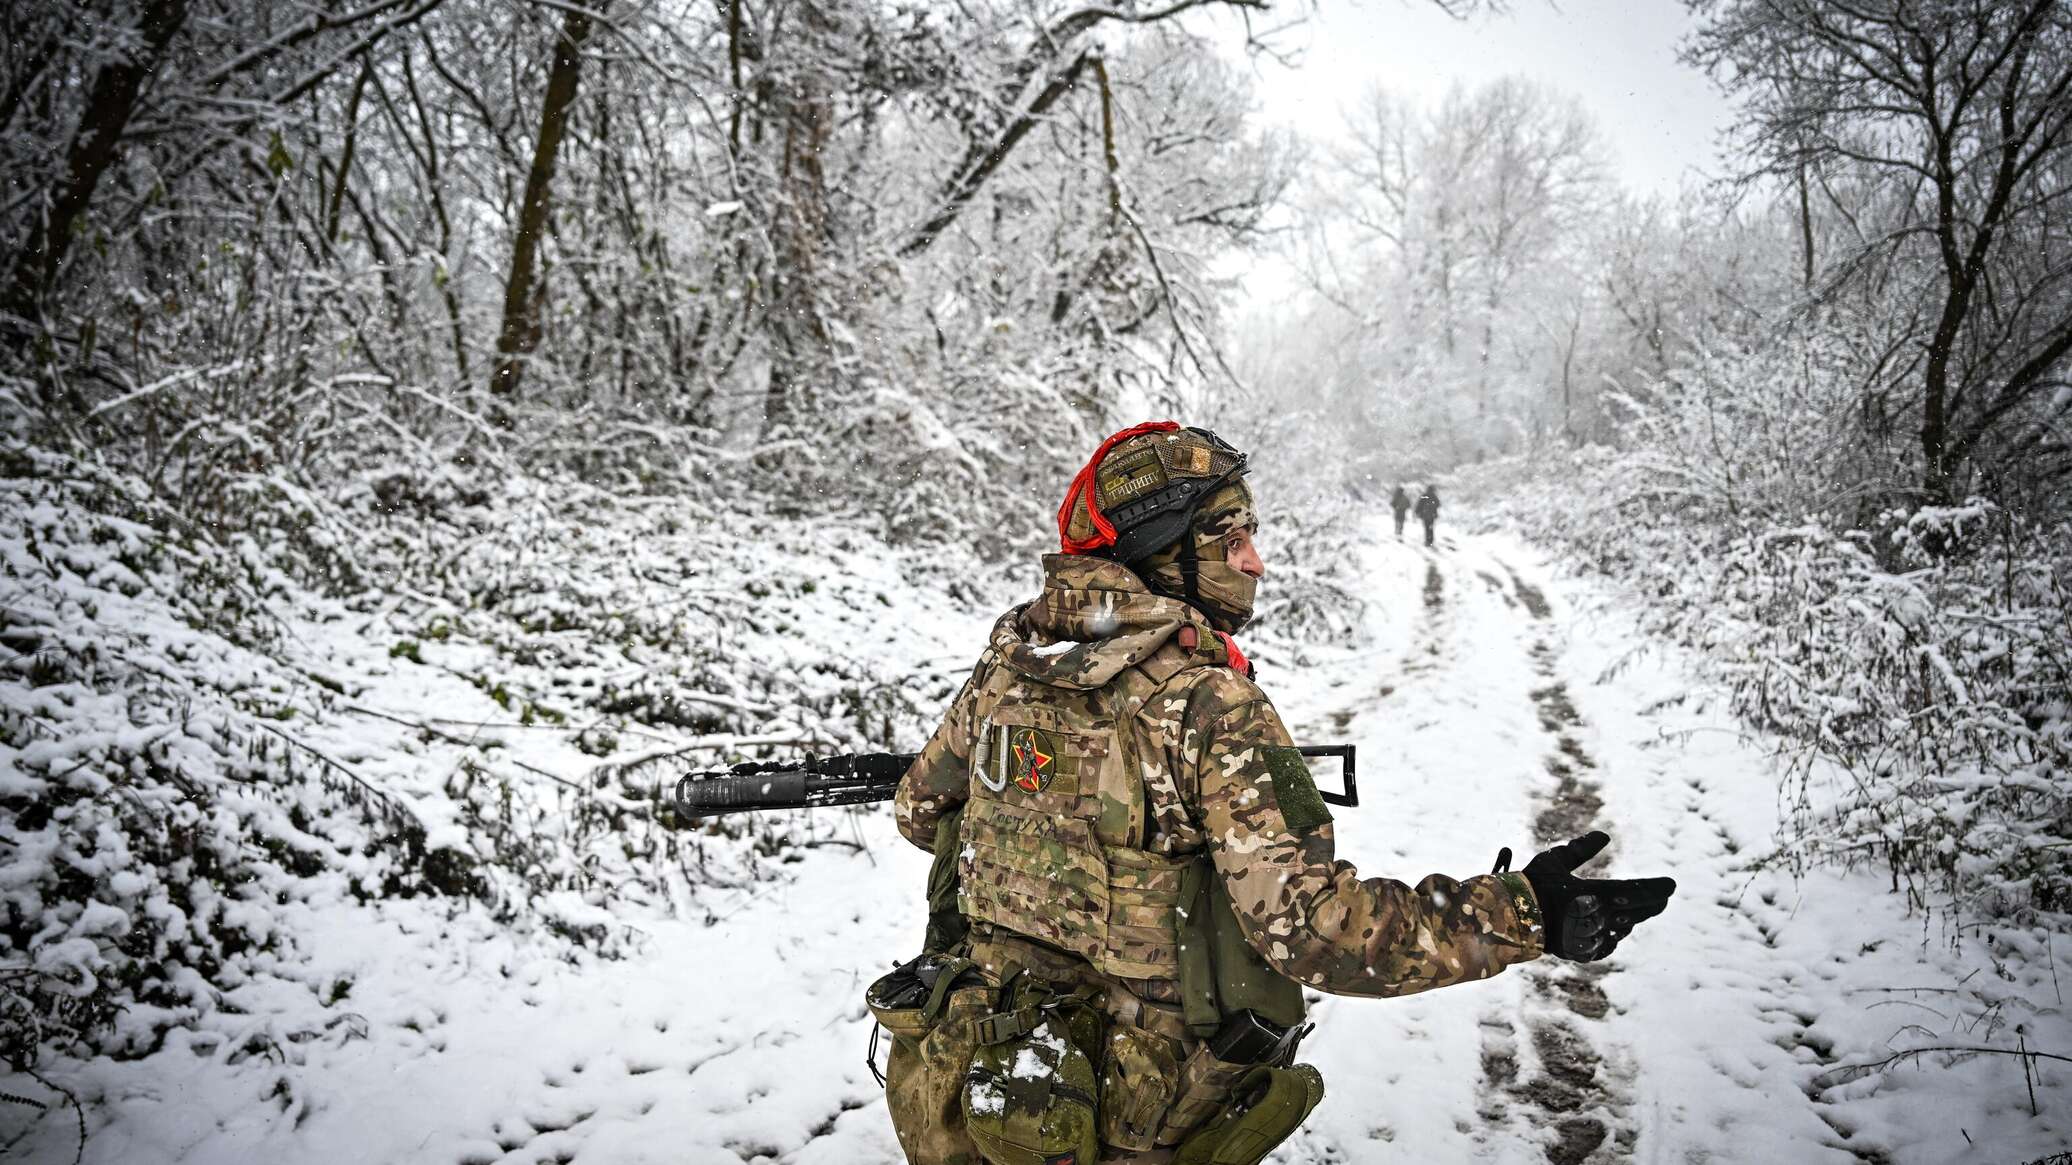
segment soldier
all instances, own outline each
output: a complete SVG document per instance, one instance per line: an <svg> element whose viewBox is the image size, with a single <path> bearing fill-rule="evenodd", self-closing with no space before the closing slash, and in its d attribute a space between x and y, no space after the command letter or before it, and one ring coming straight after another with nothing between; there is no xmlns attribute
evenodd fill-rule
<svg viewBox="0 0 2072 1165"><path fill-rule="evenodd" d="M1401 539L1406 516L1413 503L1401 483L1394 485L1390 500L1394 519L1395 535Z"/></svg>
<svg viewBox="0 0 2072 1165"><path fill-rule="evenodd" d="M1596 833L1544 853L1514 874L1505 849L1494 873L1460 880L1434 874L1416 885L1360 875L1334 856L1332 817L1233 635L1247 624L1264 570L1244 455L1205 430L1153 421L1110 436L1071 483L1058 516L1062 553L1045 556L1042 595L1000 617L971 676L897 790L896 819L904 837L937 856L930 883L932 941L948 949L926 983L927 1019L901 1019L890 1061L887 1098L903 1149L914 1163L1199 1161L1210 1138L1224 1137L1222 1161L1255 1162L1291 1132L1322 1094L1313 1068L1286 1065L1303 1030L1303 989L1383 998L1487 978L1544 953L1585 960L1606 957L1633 926L1666 906L1672 880L1600 881L1572 876L1608 839Z"/></svg>
<svg viewBox="0 0 2072 1165"><path fill-rule="evenodd" d="M1415 505L1416 515L1424 527L1425 535L1424 546L1431 547L1434 541L1434 528L1439 511L1439 502L1435 485L1427 484Z"/></svg>

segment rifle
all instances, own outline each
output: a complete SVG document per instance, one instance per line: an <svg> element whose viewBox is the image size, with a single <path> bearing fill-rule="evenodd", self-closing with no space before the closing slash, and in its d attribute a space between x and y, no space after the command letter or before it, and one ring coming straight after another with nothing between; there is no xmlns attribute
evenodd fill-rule
<svg viewBox="0 0 2072 1165"><path fill-rule="evenodd" d="M685 817L698 818L733 812L854 805L892 800L901 778L918 754L862 753L811 758L804 761L744 762L725 769L687 773L678 779L675 790L676 807ZM1306 758L1339 758L1344 792L1318 791L1323 800L1339 806L1358 807L1354 745L1302 746L1298 751Z"/></svg>

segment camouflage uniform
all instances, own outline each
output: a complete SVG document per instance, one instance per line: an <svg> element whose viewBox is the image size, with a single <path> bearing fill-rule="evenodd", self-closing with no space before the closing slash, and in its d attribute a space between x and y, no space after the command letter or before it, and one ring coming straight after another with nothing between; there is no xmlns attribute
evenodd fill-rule
<svg viewBox="0 0 2072 1165"><path fill-rule="evenodd" d="M1427 877L1414 888L1386 878L1364 879L1335 856L1330 816L1306 780L1290 779L1291 740L1271 702L1239 665L1234 646L1185 603L1153 593L1134 571L1109 560L1079 555L1050 555L1042 597L1001 617L972 675L898 789L895 812L903 836L932 852L942 817L962 808L959 905L973 921L973 954L983 962L1044 960L1106 989L1108 1014L1122 1027L1158 1034L1137 1044L1139 1057L1162 1072L1184 1060L1198 1042L1176 1023L1177 984L1168 962L1172 941L1157 929L1172 917L1161 874L1210 855L1248 942L1281 974L1317 990L1344 995L1396 996L1486 977L1541 954L1541 930L1531 890L1521 876ZM902 1145L914 1162L978 1162L977 1155L940 1102L892 1097ZM1131 758L1134 770L1082 811L1092 838L1079 837L1059 790L1113 755ZM1103 1161L1164 1160L1172 1137L1123 1149L1103 1115ZM1110 855L1106 881L1080 867L1088 843ZM1034 844L1002 824L1048 835ZM1249 505L1225 519L1249 522Z"/></svg>

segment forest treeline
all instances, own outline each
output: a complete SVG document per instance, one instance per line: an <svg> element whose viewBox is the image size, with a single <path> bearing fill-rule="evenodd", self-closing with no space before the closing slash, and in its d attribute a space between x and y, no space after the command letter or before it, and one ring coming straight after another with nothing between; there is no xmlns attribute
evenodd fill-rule
<svg viewBox="0 0 2072 1165"><path fill-rule="evenodd" d="M712 471L766 496L889 495L897 531L973 503L1036 508L1009 466L1057 462L1118 410L1320 399L1373 466L1441 468L1523 449L1622 441L1635 410L1713 397L1705 370L1744 357L1781 359L1769 377L1820 382L1778 408L1831 420L1832 442L1730 449L1730 506L1757 504L1780 456L1823 508L1957 503L1976 493L2034 503L2059 496L2068 471L2065 165L2072 103L2066 11L2057 1L1768 5L1701 0L1685 60L1712 73L1738 105L1726 183L1674 199L1626 194L1590 121L1572 98L1520 80L1459 92L1425 110L1377 90L1316 153L1258 125L1245 74L1217 48L1270 13L1255 0L1106 5L1007 2L956 6L840 0L626 6L403 0L288 5L145 0L25 6L9 14L0 99L8 396L20 419L100 446L132 444L155 481L208 493L255 456L290 473L344 445L392 446L445 465L504 455L563 459L580 473L657 444L712 453ZM1233 339L1222 326L1215 260L1268 234L1287 238L1313 298ZM1831 367L1782 356L1790 336L1833 338ZM1316 327L1329 343L1277 344L1263 328Z"/></svg>
<svg viewBox="0 0 2072 1165"><path fill-rule="evenodd" d="M1683 61L1710 74L1735 104L1717 181L1648 196L1623 189L1606 145L1575 100L1524 79L1460 89L1424 106L1378 88L1348 114L1343 130L1290 194L1303 213L1290 253L1303 295L1241 322L1240 372L1256 382L1308 386L1330 418L1327 462L1351 466L1376 489L1448 472L1534 535L1633 585L1655 630L1700 649L1736 713L1783 744L1785 825L1772 861L1877 865L1918 905L2004 917L2072 907L2072 801L2061 775L2072 768L2072 212L2072 12L2055 1L1833 4L1696 0Z"/></svg>
<svg viewBox="0 0 2072 1165"><path fill-rule="evenodd" d="M1297 308L1253 320L1244 346L1256 381L1318 385L1335 402L1350 448L1372 450L1375 469L1398 476L1547 447L1656 444L1633 429L1636 418L1697 408L1713 447L1687 450L1680 487L1729 511L1812 509L1866 523L1882 508L1956 504L1975 494L2062 514L2072 467L2068 183L2072 151L2072 14L2057 2L1697 3L1682 60L1711 74L1735 105L1718 164L1722 179L1671 194L1634 195L1620 184L1613 155L1576 99L1523 79L1458 90L1428 107L1373 89L1299 188L1306 227L1292 249L1308 295ZM1277 347L1258 341L1292 327L1328 337L1323 343Z"/></svg>
<svg viewBox="0 0 2072 1165"><path fill-rule="evenodd" d="M1181 20L1219 11L1233 29L1265 7L1247 0L1108 5L795 0L637 5L415 0L283 4L212 0L17 5L7 18L0 110L9 399L19 422L103 448L119 444L174 495L224 495L243 474L336 476L325 459L391 449L426 472L504 458L631 477L696 458L716 492L848 508L892 536L921 533L978 499L1036 513L1011 466L1061 466L1120 400L1156 409L1220 373L1207 261L1253 236L1290 176L1290 142L1249 128L1244 78Z"/></svg>

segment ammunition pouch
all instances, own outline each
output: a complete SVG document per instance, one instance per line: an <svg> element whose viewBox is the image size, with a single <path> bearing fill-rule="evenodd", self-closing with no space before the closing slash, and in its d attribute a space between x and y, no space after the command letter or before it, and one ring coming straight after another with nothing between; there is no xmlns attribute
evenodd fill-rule
<svg viewBox="0 0 2072 1165"><path fill-rule="evenodd" d="M1253 1063L1226 1060L1216 1054L1208 1041L1197 1046L1181 1067L1175 1098L1166 1113L1155 1142L1162 1147L1177 1144L1205 1125L1229 1103L1239 1080L1256 1067Z"/></svg>
<svg viewBox="0 0 2072 1165"><path fill-rule="evenodd" d="M1145 1028L1118 1024L1109 1031L1103 1060L1099 1098L1101 1139L1106 1145L1142 1152L1156 1147L1158 1135L1180 1089L1182 1045L1178 1041Z"/></svg>
<svg viewBox="0 0 2072 1165"><path fill-rule="evenodd" d="M978 1044L966 1073L962 1102L965 1129L989 1165L1046 1165L1063 1160L1087 1164L1099 1160L1098 1086L1092 1054L1101 1048L1104 1020L1092 992L1085 989L1061 996L1048 984L1011 972L999 993L1000 1010L972 1024Z"/></svg>
<svg viewBox="0 0 2072 1165"><path fill-rule="evenodd" d="M1172 1165L1256 1165L1294 1132L1322 1098L1324 1091L1321 1075L1311 1065L1301 1064L1290 1068L1252 1067L1239 1079L1228 1103L1197 1131L1180 1143Z"/></svg>

